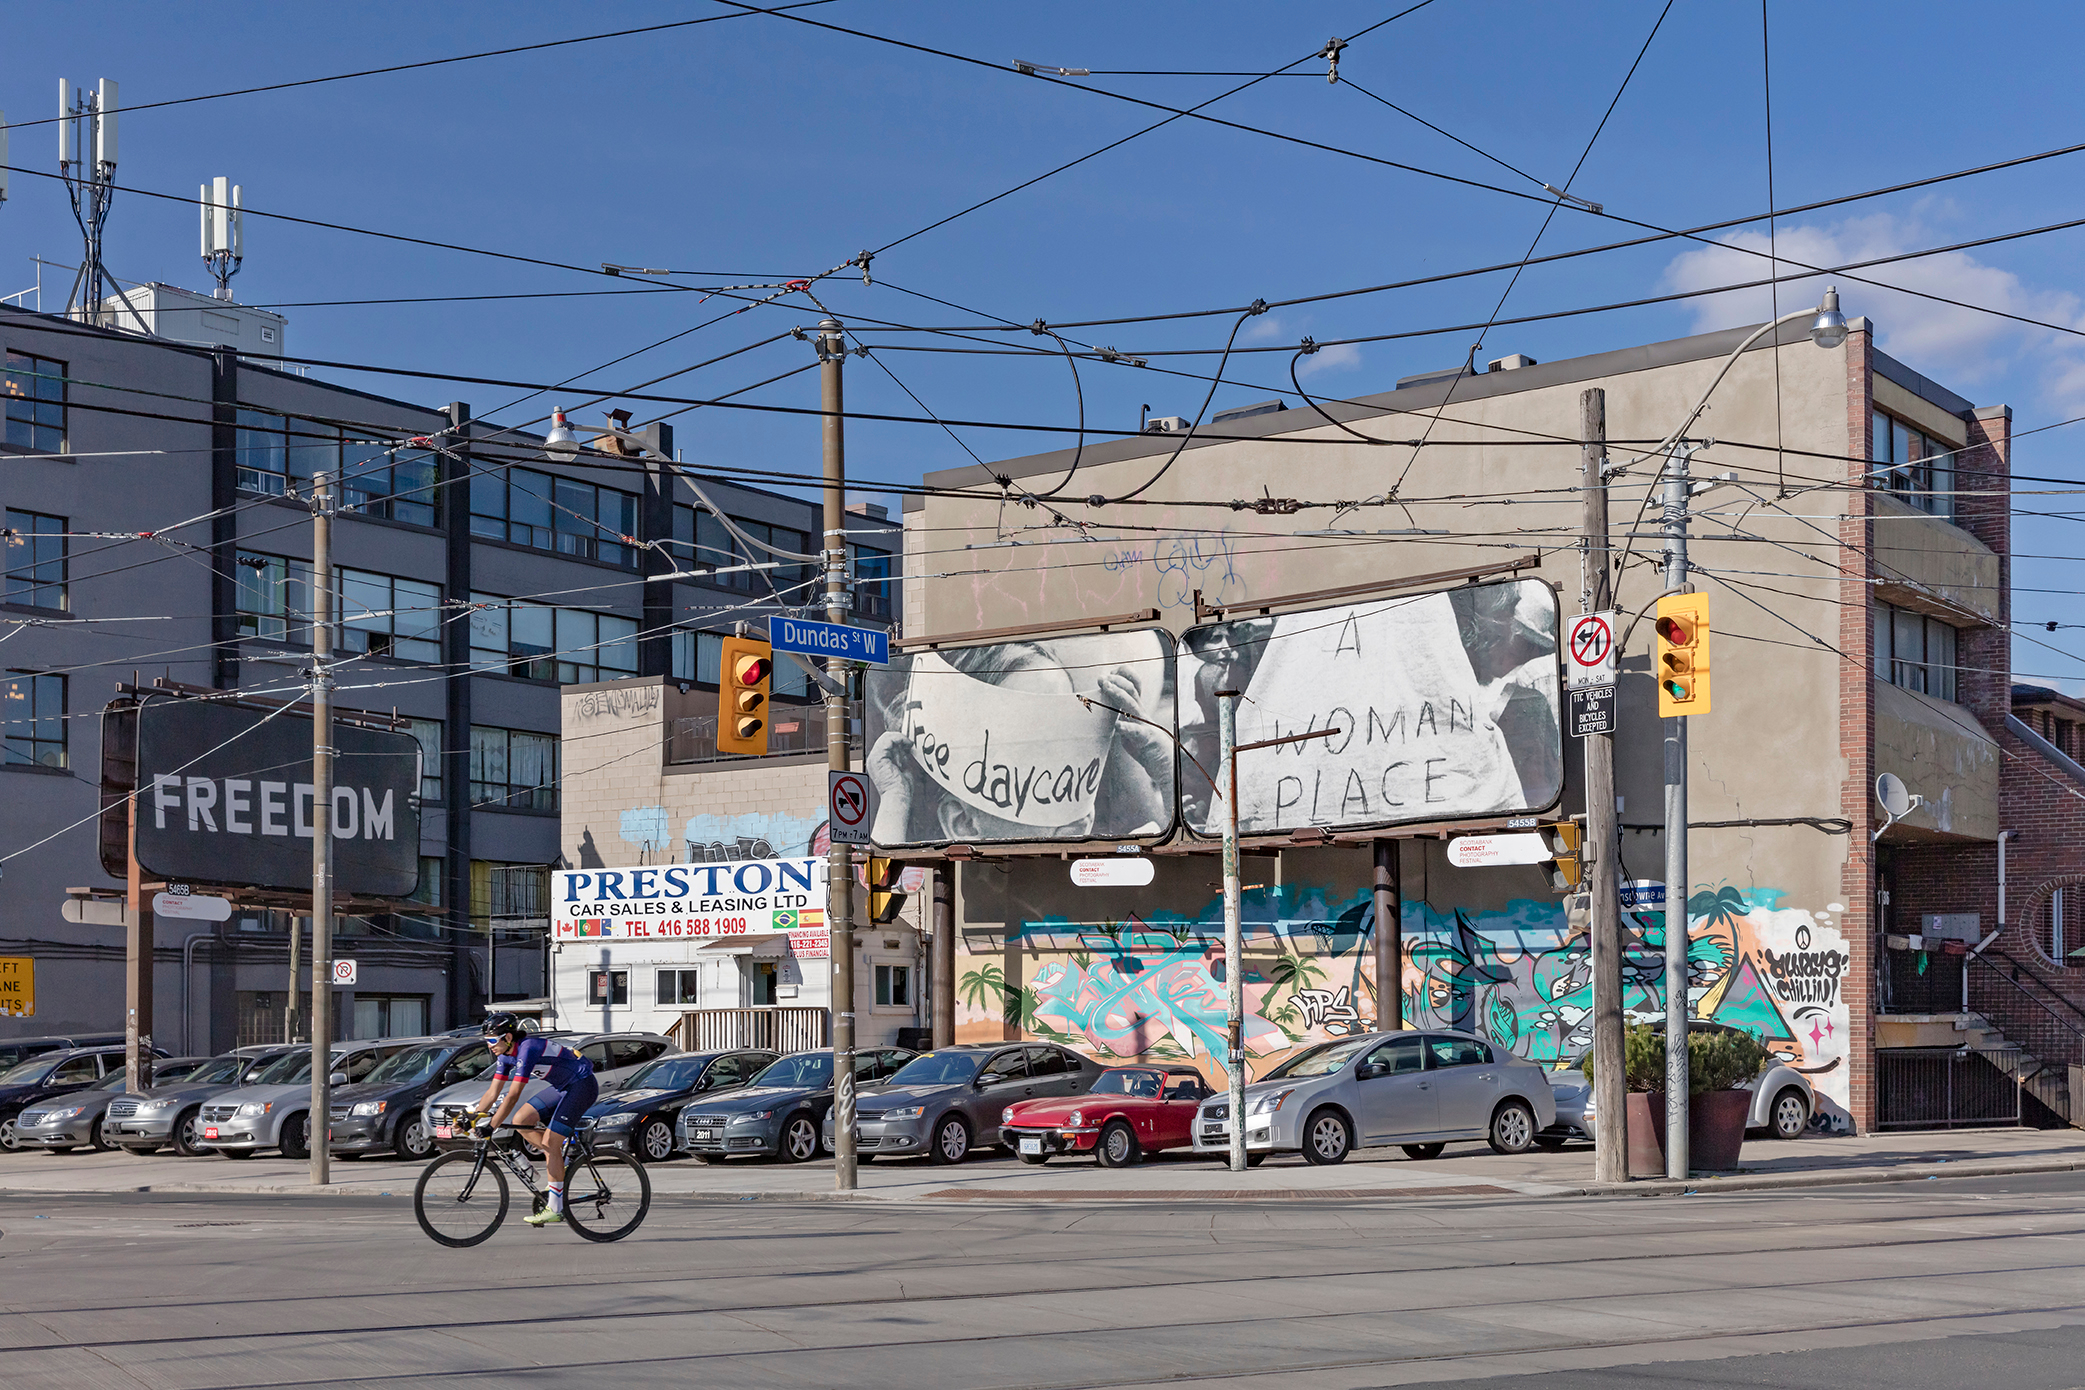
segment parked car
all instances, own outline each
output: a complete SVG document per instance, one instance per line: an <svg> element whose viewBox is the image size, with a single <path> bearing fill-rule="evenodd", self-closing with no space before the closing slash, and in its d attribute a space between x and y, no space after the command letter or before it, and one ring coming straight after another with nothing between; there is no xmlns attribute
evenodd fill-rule
<svg viewBox="0 0 2085 1390"><path fill-rule="evenodd" d="M435 1152L435 1139L423 1115L424 1103L435 1091L479 1077L494 1060L481 1037L460 1038L445 1035L390 1055L357 1083L334 1090L330 1100L329 1140L331 1153L347 1159L387 1151L407 1160L424 1160Z"/></svg>
<svg viewBox="0 0 2085 1390"><path fill-rule="evenodd" d="M105 1135L133 1155L148 1156L169 1145L178 1156L195 1157L208 1151L201 1144L201 1106L207 1099L250 1082L264 1069L288 1054L310 1052L307 1045L262 1044L245 1046L206 1061L177 1080L157 1079L150 1094L111 1100L105 1121Z"/></svg>
<svg viewBox="0 0 2085 1390"><path fill-rule="evenodd" d="M115 1148L115 1142L105 1136L106 1115L113 1101L127 1092L125 1058L119 1053L115 1064L92 1089L70 1092L24 1109L16 1118L15 1139L19 1149L39 1148L51 1153L66 1153L84 1145L103 1152ZM154 1059L149 1069L153 1082L183 1076L210 1059L190 1057Z"/></svg>
<svg viewBox="0 0 2085 1390"><path fill-rule="evenodd" d="M706 1097L680 1111L675 1146L706 1163L719 1163L734 1155L754 1155L801 1163L815 1157L822 1147L821 1131L834 1100L832 1050L797 1052L774 1061L745 1087L713 1101ZM909 1049L887 1048L858 1051L854 1057L857 1088L888 1078L918 1055Z"/></svg>
<svg viewBox="0 0 2085 1390"><path fill-rule="evenodd" d="M645 1033L578 1033L547 1030L542 1034L579 1051L591 1064L604 1097L643 1065L660 1057L680 1052L676 1043L664 1035ZM488 1082L482 1073L474 1080L453 1085L436 1092L423 1106L423 1121L439 1145L459 1146L467 1141L455 1132L455 1119L483 1096ZM524 1088L521 1103L527 1103L550 1088L543 1081L531 1079ZM485 1051L482 1036L477 1045Z"/></svg>
<svg viewBox="0 0 2085 1390"><path fill-rule="evenodd" d="M1102 1167L1130 1167L1146 1153L1192 1146L1194 1122L1200 1102L1211 1093L1197 1069L1186 1065L1114 1067L1102 1073L1085 1095L1019 1102L1005 1107L1001 1119L1002 1138L1026 1164L1043 1164L1056 1155L1092 1153Z"/></svg>
<svg viewBox="0 0 2085 1390"><path fill-rule="evenodd" d="M670 1054L646 1064L588 1110L587 1118L593 1122L597 1147L627 1151L643 1162L663 1162L676 1152L675 1126L684 1106L697 1099L707 1104L713 1096L742 1090L778 1057L773 1050L736 1050L732 1051Z"/></svg>
<svg viewBox="0 0 2085 1390"><path fill-rule="evenodd" d="M245 1159L265 1149L279 1149L284 1158L301 1159L309 1156L309 1106L312 1076L310 1047L287 1054L253 1077L249 1084L208 1099L201 1108L202 1145L228 1158ZM335 1043L329 1054L335 1085L349 1085L363 1079L387 1057L414 1046L421 1039L387 1039Z"/></svg>
<svg viewBox="0 0 2085 1390"><path fill-rule="evenodd" d="M47 1053L91 1047L122 1046L127 1042L124 1033L117 1031L108 1033L36 1036L0 1040L0 1075L34 1056Z"/></svg>
<svg viewBox="0 0 2085 1390"><path fill-rule="evenodd" d="M1301 1050L1244 1090L1248 1155L1298 1151L1312 1164L1339 1164L1354 1148L1398 1144L1412 1158L1431 1159L1451 1141L1483 1139L1499 1153L1523 1153L1554 1119L1555 1101L1545 1073L1538 1066L1466 1033L1429 1030L1366 1034L1334 1040ZM1195 1153L1213 1157L1228 1154L1231 1122L1227 1093L1202 1103L1195 1123Z"/></svg>
<svg viewBox="0 0 2085 1390"><path fill-rule="evenodd" d="M0 1150L15 1151L18 1147L15 1135L18 1116L28 1107L52 1097L94 1089L111 1073L121 1076L126 1066L126 1050L120 1038L117 1044L72 1049L50 1050L34 1053L0 1076ZM163 1049L154 1049L153 1055L161 1059L168 1055Z"/></svg>
<svg viewBox="0 0 2085 1390"><path fill-rule="evenodd" d="M1002 1143L1001 1118L1008 1105L1029 1099L1083 1094L1105 1070L1099 1063L1051 1043L962 1045L919 1055L896 1072L887 1083L861 1089L857 1102L857 1153L868 1157L926 1155L938 1163L961 1163L975 1147ZM829 1112L824 1123L826 1146L831 1148L833 1119Z"/></svg>
<svg viewBox="0 0 2085 1390"><path fill-rule="evenodd" d="M1806 1131L1815 1112L1814 1089L1805 1075L1787 1063L1775 1063L1737 1088L1753 1092L1746 1129L1780 1140L1796 1140ZM1593 1135L1594 1099L1592 1089L1581 1071L1550 1073L1557 1101L1556 1121L1536 1140L1546 1148L1557 1148L1574 1139L1590 1141ZM1706 1020L1692 1020L1689 1031L1716 1031L1729 1027Z"/></svg>

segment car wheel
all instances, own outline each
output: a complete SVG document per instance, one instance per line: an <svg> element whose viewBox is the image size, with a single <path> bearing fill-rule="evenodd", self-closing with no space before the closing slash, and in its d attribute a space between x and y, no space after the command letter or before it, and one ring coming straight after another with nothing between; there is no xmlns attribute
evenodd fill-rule
<svg viewBox="0 0 2085 1390"><path fill-rule="evenodd" d="M1558 1152L1564 1149L1568 1141L1567 1137L1552 1135L1537 1135L1533 1141L1534 1146L1546 1152Z"/></svg>
<svg viewBox="0 0 2085 1390"><path fill-rule="evenodd" d="M16 1117L9 1116L0 1120L0 1150L15 1152L19 1150L19 1144L16 1135Z"/></svg>
<svg viewBox="0 0 2085 1390"><path fill-rule="evenodd" d="M1773 1136L1781 1140L1793 1140L1799 1138L1808 1126L1809 1108L1799 1088L1787 1087L1776 1096L1770 1112L1770 1125Z"/></svg>
<svg viewBox="0 0 2085 1390"><path fill-rule="evenodd" d="M394 1153L401 1159L412 1161L421 1161L426 1159L434 1152L435 1144L421 1117L410 1113L398 1122L394 1135L393 1146Z"/></svg>
<svg viewBox="0 0 2085 1390"><path fill-rule="evenodd" d="M302 1160L309 1157L307 1116L301 1113L285 1117L280 1136L279 1147L282 1157L293 1160Z"/></svg>
<svg viewBox="0 0 2085 1390"><path fill-rule="evenodd" d="M789 1163L800 1163L808 1161L816 1156L821 1146L818 1129L808 1114L797 1114L786 1121L780 1135L777 1151L778 1157Z"/></svg>
<svg viewBox="0 0 2085 1390"><path fill-rule="evenodd" d="M104 1131L104 1122L100 1119L95 1119L90 1129L89 1146L93 1152L109 1152L114 1150L116 1146L105 1138Z"/></svg>
<svg viewBox="0 0 2085 1390"><path fill-rule="evenodd" d="M199 1108L193 1108L179 1115L170 1132L171 1146L175 1154L182 1157L195 1157L207 1152L200 1144Z"/></svg>
<svg viewBox="0 0 2085 1390"><path fill-rule="evenodd" d="M1493 1114L1489 1131L1489 1142L1494 1151L1503 1155L1514 1155L1526 1152L1533 1144L1536 1132L1535 1115L1526 1102L1515 1099L1501 1104Z"/></svg>
<svg viewBox="0 0 2085 1390"><path fill-rule="evenodd" d="M1445 1149L1445 1143L1441 1142L1402 1144L1403 1151L1411 1160L1428 1161L1439 1157Z"/></svg>
<svg viewBox="0 0 2085 1390"><path fill-rule="evenodd" d="M1104 1128L1096 1145L1096 1155L1100 1166L1108 1168L1124 1168L1136 1165L1142 1157L1140 1146L1130 1126L1123 1120L1110 1121Z"/></svg>
<svg viewBox="0 0 2085 1390"><path fill-rule="evenodd" d="M952 1114L944 1117L936 1126L929 1155L935 1163L946 1165L960 1164L967 1158L971 1145L971 1135L968 1125L960 1116Z"/></svg>
<svg viewBox="0 0 2085 1390"><path fill-rule="evenodd" d="M1314 1112L1304 1127L1302 1151L1306 1161L1314 1165L1333 1165L1343 1162L1352 1148L1353 1136L1348 1120L1330 1107Z"/></svg>
<svg viewBox="0 0 2085 1390"><path fill-rule="evenodd" d="M642 1162L655 1163L667 1161L674 1155L674 1135L671 1125L665 1120L655 1117L646 1117L640 1120L634 1135L633 1149Z"/></svg>

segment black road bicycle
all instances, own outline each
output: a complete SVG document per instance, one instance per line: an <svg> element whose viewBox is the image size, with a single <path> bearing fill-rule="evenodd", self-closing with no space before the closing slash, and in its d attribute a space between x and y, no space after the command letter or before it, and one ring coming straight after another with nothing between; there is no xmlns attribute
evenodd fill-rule
<svg viewBox="0 0 2085 1390"><path fill-rule="evenodd" d="M547 1199L547 1181L539 1186L535 1166L515 1135L511 1140L475 1139L470 1150L458 1150L439 1157L424 1168L414 1191L415 1216L423 1230L438 1243L459 1248L474 1246L489 1238L502 1224L509 1208L509 1174L532 1196L531 1214L541 1210ZM652 1191L644 1168L627 1154L595 1152L593 1126L587 1123L565 1146L566 1188L565 1202L566 1224L587 1240L602 1242L616 1241L636 1230L648 1212Z"/></svg>

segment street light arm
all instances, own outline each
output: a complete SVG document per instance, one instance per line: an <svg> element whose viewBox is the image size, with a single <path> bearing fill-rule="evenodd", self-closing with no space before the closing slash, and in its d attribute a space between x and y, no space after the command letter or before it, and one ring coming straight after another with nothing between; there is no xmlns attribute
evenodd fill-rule
<svg viewBox="0 0 2085 1390"><path fill-rule="evenodd" d="M1683 423L1664 440L1650 451L1651 455L1662 454L1685 435L1706 408L1714 392L1745 351L1749 350L1759 339L1783 325L1800 319L1817 317L1819 310L1814 306L1783 315L1761 326L1741 342L1728 356L1714 379Z"/></svg>

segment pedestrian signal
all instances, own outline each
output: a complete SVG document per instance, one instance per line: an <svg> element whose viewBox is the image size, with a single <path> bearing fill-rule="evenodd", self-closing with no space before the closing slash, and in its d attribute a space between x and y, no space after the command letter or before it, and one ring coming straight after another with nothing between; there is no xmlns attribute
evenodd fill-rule
<svg viewBox="0 0 2085 1390"><path fill-rule="evenodd" d="M716 745L720 752L760 756L768 752L773 654L769 643L741 637L726 637L722 643Z"/></svg>
<svg viewBox="0 0 2085 1390"><path fill-rule="evenodd" d="M1655 670L1659 684L1658 705L1661 718L1704 714L1710 711L1710 626L1709 597L1703 593L1666 595L1657 603Z"/></svg>

